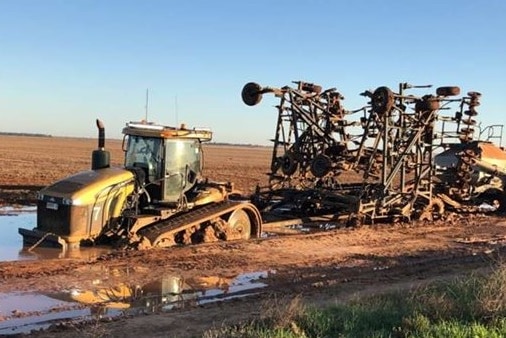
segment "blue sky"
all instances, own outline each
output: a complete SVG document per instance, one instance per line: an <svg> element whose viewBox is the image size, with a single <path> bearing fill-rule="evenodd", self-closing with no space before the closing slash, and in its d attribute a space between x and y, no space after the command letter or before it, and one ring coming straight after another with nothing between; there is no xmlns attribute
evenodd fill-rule
<svg viewBox="0 0 506 338"><path fill-rule="evenodd" d="M366 105L366 100L358 93L384 85L397 89L400 81L414 84L459 85L463 93L473 90L483 93L478 119L484 124L505 123L504 112L506 97L506 6L505 0L474 1L430 0L424 1L350 0L278 1L256 0L252 1L86 0L0 0L0 131L45 133L57 136L96 137L95 118L101 118L105 124L107 137L120 138L125 121L142 119L145 114L145 93L149 87L149 119L169 125L184 122L189 126L208 127L214 131L214 141L222 142L266 144L274 135L277 115L274 96L266 97L259 106L245 107L240 98L241 86L250 81L281 88L295 79L321 84L324 88L335 87L345 96L344 106L350 110Z"/></svg>

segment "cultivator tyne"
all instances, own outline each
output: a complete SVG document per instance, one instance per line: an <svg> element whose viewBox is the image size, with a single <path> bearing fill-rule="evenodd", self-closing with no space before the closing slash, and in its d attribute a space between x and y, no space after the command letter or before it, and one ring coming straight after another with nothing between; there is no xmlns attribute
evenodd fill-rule
<svg viewBox="0 0 506 338"><path fill-rule="evenodd" d="M418 96L406 94L407 89L428 88L432 86L415 86L401 82L397 93L384 86L360 94L370 100L364 107L354 110L346 110L342 104L344 97L334 88L323 90L321 86L296 80L295 87L286 86L281 88L263 87L255 83L247 83L242 90L242 99L249 106L259 104L263 94L272 93L280 99L273 146L269 186L257 189L255 200L260 207L282 210L297 214L346 214L349 222L358 223L382 220L442 217L446 205L456 208L466 205L467 210L473 210L475 201L470 201L478 185L472 174L481 156L481 145L491 142L474 140L477 126L476 117L480 94L473 91L460 98L460 87L438 87L435 93ZM439 154L452 157L452 165L436 165ZM441 111L455 109L454 116L442 116ZM482 170L483 166L478 171L489 177L498 177L489 171ZM500 196L493 197L500 200L503 193L502 175L499 186ZM496 147L497 157L504 156L504 151ZM488 138L498 137L489 131ZM449 179L448 174L453 171L456 175Z"/></svg>

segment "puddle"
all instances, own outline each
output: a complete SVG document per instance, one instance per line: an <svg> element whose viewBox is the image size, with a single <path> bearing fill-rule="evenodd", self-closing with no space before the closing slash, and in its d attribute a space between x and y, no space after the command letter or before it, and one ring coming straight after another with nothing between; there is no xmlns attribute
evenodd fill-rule
<svg viewBox="0 0 506 338"><path fill-rule="evenodd" d="M260 289L268 285L262 281L274 272L254 272L231 277L207 276L185 279L180 276L168 275L143 285L128 282L127 275L122 282L111 285L105 285L105 280L94 280L90 282L91 287L87 290L75 289L65 290L59 293L44 294L34 293L0 293L0 335L27 333L33 330L45 329L54 324L63 324L72 325L84 321L109 319L121 316L132 316L150 313L168 312L175 309L190 307L247 296L260 292Z"/></svg>
<svg viewBox="0 0 506 338"><path fill-rule="evenodd" d="M91 318L89 309L82 309L81 305L76 303L64 302L44 295L32 293L18 293L4 294L0 293L0 335L10 335L14 334L27 333L35 329L43 329L48 328L51 324L72 318L82 318L82 320L87 317Z"/></svg>
<svg viewBox="0 0 506 338"><path fill-rule="evenodd" d="M86 290L74 289L68 291L62 300L70 300L93 306L96 313L117 315L120 309L122 314L133 315L144 313L162 312L189 306L196 306L255 294L260 289L267 286L262 280L268 277L268 272L254 272L231 277L211 276L194 277L186 279L180 276L168 274L151 282L141 285L124 281L113 284L103 285L100 279L93 280L94 287ZM113 279L118 282L116 270Z"/></svg>
<svg viewBox="0 0 506 338"><path fill-rule="evenodd" d="M18 233L18 227L34 228L36 224L36 207L30 207L14 208L12 207L4 207L0 209L0 231L2 232L2 236L0 236L0 261L9 261L23 259L31 259L27 257L20 256L19 253L23 245L22 238Z"/></svg>
<svg viewBox="0 0 506 338"><path fill-rule="evenodd" d="M337 223L329 222L321 223L313 222L311 223L307 223L294 225L289 227L291 229L299 230L301 232L319 232L333 230L343 226Z"/></svg>
<svg viewBox="0 0 506 338"><path fill-rule="evenodd" d="M306 223L300 223L283 226L275 227L266 227L267 229L261 233L261 237L264 238L273 237L281 235L289 235L307 233L315 233L329 231L344 227L343 223L331 222L310 222Z"/></svg>
<svg viewBox="0 0 506 338"><path fill-rule="evenodd" d="M95 258L105 253L110 252L110 248L92 247L94 248L83 248L76 250L69 250L65 252L57 248L37 248L29 252L27 248L23 248L22 236L18 232L18 228L22 227L29 229L36 227L36 207L0 207L0 230L2 234L0 237L0 261L26 260L60 258L79 258L90 259Z"/></svg>

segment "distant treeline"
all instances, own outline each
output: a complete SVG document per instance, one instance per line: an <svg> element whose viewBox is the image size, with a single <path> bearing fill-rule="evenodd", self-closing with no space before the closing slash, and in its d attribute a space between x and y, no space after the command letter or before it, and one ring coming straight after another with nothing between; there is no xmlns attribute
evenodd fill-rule
<svg viewBox="0 0 506 338"><path fill-rule="evenodd" d="M255 144L243 144L235 143L217 142L212 142L208 143L211 145L222 146L229 146L248 147L269 147L271 146L267 146Z"/></svg>
<svg viewBox="0 0 506 338"><path fill-rule="evenodd" d="M52 137L52 135L47 134L31 133L27 133L9 132L0 132L0 135L9 136L21 136L40 137Z"/></svg>
<svg viewBox="0 0 506 338"><path fill-rule="evenodd" d="M0 130L0 135L9 136L18 136L39 137L53 137L52 135L48 134L31 133L11 132L1 132ZM228 146L249 147L269 147L271 146L267 146L255 144L241 144L237 143L215 142L211 142L210 145L223 146Z"/></svg>

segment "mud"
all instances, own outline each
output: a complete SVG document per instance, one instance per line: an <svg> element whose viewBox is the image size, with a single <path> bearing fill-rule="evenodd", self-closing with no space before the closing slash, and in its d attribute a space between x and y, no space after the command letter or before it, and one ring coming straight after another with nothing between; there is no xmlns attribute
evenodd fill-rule
<svg viewBox="0 0 506 338"><path fill-rule="evenodd" d="M229 323L251 319L260 316L270 306L275 306L278 299L301 297L306 303L315 306L345 301L349 295L415 287L424 282L478 272L492 268L503 256L505 248L505 220L488 217L477 217L470 222L456 226L419 224L411 227L392 226L339 230L324 233L273 237L243 242L220 243L136 252L115 252L92 259L54 259L45 261L43 266L34 261L4 262L0 264L0 293L33 292L48 294L60 293L64 290L83 290L97 293L99 289L120 290L117 286L128 285L137 291L148 285L162 285L161 279L175 276L194 285L207 285L217 289L205 295L215 297L217 291L226 294L234 286L230 281L242 274L267 273L256 281L261 287L238 298L218 298L219 304L200 302L187 302L168 313L158 310L149 312L150 316L138 316L148 312L122 312L113 316L86 317L89 326L81 326L72 321L61 321L48 332L37 335L75 336L76 325L82 329L93 331L100 322L100 329L113 336L134 336L140 332L136 327L144 327L144 335L158 335L165 330L173 332L175 336L199 336L203 330L221 325L221 321ZM107 308L107 302L101 300L93 308ZM185 317L181 324L174 319Z"/></svg>

